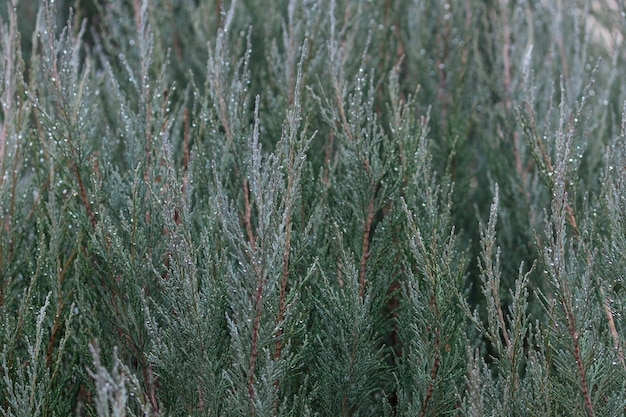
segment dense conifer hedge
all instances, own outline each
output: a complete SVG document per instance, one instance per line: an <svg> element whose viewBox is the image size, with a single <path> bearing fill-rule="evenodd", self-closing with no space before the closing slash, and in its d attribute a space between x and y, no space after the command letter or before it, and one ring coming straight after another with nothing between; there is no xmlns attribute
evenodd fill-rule
<svg viewBox="0 0 626 417"><path fill-rule="evenodd" d="M620 416L626 412L625 312L626 238L626 11L620 0L472 0L280 0L7 0L0 11L0 416Z"/></svg>

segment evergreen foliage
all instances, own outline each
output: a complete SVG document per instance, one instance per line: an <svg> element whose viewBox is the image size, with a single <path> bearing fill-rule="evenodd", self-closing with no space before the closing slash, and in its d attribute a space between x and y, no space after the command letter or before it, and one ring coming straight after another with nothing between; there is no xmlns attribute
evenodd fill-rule
<svg viewBox="0 0 626 417"><path fill-rule="evenodd" d="M0 416L38 416L614 416L626 414L626 283L626 90L625 67L626 8L616 0L530 1L217 0L213 1L171 0L7 0L0 16Z"/></svg>

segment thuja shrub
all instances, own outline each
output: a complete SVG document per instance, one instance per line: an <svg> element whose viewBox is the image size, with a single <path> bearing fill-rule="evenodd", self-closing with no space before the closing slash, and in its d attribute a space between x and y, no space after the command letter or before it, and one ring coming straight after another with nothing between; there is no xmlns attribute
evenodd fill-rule
<svg viewBox="0 0 626 417"><path fill-rule="evenodd" d="M625 309L626 239L626 88L624 83L626 11L620 1L350 1L308 0L262 1L120 0L102 1L8 0L0 11L0 410L3 416L210 416L438 416L531 415L612 416L626 413Z"/></svg>

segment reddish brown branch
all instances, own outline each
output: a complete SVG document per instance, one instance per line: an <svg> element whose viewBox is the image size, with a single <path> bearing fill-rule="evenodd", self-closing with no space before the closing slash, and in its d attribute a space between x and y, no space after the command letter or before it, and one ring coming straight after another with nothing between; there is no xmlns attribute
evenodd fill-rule
<svg viewBox="0 0 626 417"><path fill-rule="evenodd" d="M359 333L356 327L356 323L353 323L352 336L352 345L351 352L350 361L347 379L347 385L342 398L342 407L341 416L350 416L352 415L349 411L348 407L349 393L350 388L353 383L353 378L354 368L357 356L358 345L359 337Z"/></svg>
<svg viewBox="0 0 626 417"><path fill-rule="evenodd" d="M79 172L76 164L73 160L71 163L77 182L79 189L79 196L82 203L86 211L89 218L91 227L95 230L96 224L96 219L94 214L91 208L87 197L87 193L83 183Z"/></svg>
<svg viewBox="0 0 626 417"><path fill-rule="evenodd" d="M199 411L203 411L204 409L204 402L201 388L200 383L197 383L198 402L198 407L197 407Z"/></svg>
<svg viewBox="0 0 626 417"><path fill-rule="evenodd" d="M569 288L566 275L560 275L561 284L560 303L563 309L567 323L568 332L572 340L573 348L573 353L580 381L580 387L583 398L584 406L589 417L594 416L593 406L592 405L586 380L586 374L583 363L583 359L580 350L578 333L576 329L576 324L571 301L572 297ZM560 251L563 256L563 250L561 246ZM564 195L562 200L565 200Z"/></svg>
<svg viewBox="0 0 626 417"><path fill-rule="evenodd" d="M57 299L57 306L54 318L54 320L50 335L46 352L46 366L49 368L51 364L52 353L56 340L58 332L61 326L60 321L60 315L62 312L63 304L60 296L58 301Z"/></svg>
<svg viewBox="0 0 626 417"><path fill-rule="evenodd" d="M167 0L165 5L167 8L170 15L171 20L170 20L172 32L172 45L178 61L183 61L183 55L178 31L176 30L176 26L177 20L173 13L173 6L171 0Z"/></svg>
<svg viewBox="0 0 626 417"><path fill-rule="evenodd" d="M325 186L328 186L329 182L330 161L334 143L334 133L331 131L329 134L328 140L325 146L324 160L323 173L323 181Z"/></svg>
<svg viewBox="0 0 626 417"><path fill-rule="evenodd" d="M626 364L623 353L619 338L619 334L617 330L611 309L611 301L607 296L606 298L604 290L600 285L600 293L604 301L604 305L605 315L606 315L610 333L613 339L615 349L622 367L626 370Z"/></svg>
<svg viewBox="0 0 626 417"><path fill-rule="evenodd" d="M248 184L245 178L242 183L242 187L244 202L244 218L243 220L247 235L253 252L255 251L255 240L252 229L251 218L251 206L249 198L249 191Z"/></svg>
<svg viewBox="0 0 626 417"><path fill-rule="evenodd" d="M345 113L341 96L339 89L336 84L334 88L335 90L335 97L337 102L337 106L342 127L346 135L351 143L354 143L354 138L350 130Z"/></svg>
<svg viewBox="0 0 626 417"><path fill-rule="evenodd" d="M579 338L575 327L575 323L569 303L564 306L566 310L566 314L568 325L568 329L573 342L574 354L575 361L581 383L581 388L584 403L588 416L595 416L590 398L586 381L586 375L581 356L579 346Z"/></svg>
<svg viewBox="0 0 626 417"><path fill-rule="evenodd" d="M76 251L74 251L65 262L61 270L59 271L57 281L57 300L55 316L46 352L46 363L48 368L50 367L53 348L57 338L57 334L61 326L60 321L63 308L65 304L61 295L62 285L66 274L70 266L76 255Z"/></svg>
<svg viewBox="0 0 626 417"><path fill-rule="evenodd" d="M545 149L542 141L536 131L536 126L530 103L526 102L525 104L527 116L528 116L530 124L527 128L528 133L534 141L537 148L539 150L544 167L540 167L540 170L544 169L547 170L548 176L555 172L549 155ZM577 239L579 236L579 231L573 210L570 205L568 200L563 197L564 208L567 215L567 221L573 229L574 235ZM548 187L552 189L554 185L552 180Z"/></svg>
<svg viewBox="0 0 626 417"><path fill-rule="evenodd" d="M140 0L134 0L133 3L133 9L134 13L135 23L137 29L137 33L141 36L141 28L142 24L141 13L141 7Z"/></svg>
<svg viewBox="0 0 626 417"><path fill-rule="evenodd" d="M362 244L362 252L360 264L359 277L359 296L362 297L364 293L366 280L365 282L366 265L369 254L369 242L371 227L373 221L374 215L374 199L375 195L374 191L370 197L368 205L366 219L364 227L363 239Z"/></svg>
<svg viewBox="0 0 626 417"><path fill-rule="evenodd" d="M287 213L286 224L286 231L285 244L282 261L283 261L282 272L279 295L279 309L276 322L277 322L277 327L274 356L275 360L279 360L280 358L282 347L282 343L281 339L283 331L282 323L284 318L286 289L288 274L290 246L290 235L291 229L290 225L291 217L289 213ZM274 382L274 387L277 393L280 388L279 381L277 378ZM274 403L274 411L276 415L278 404ZM288 188L288 199L289 197L289 192L290 188Z"/></svg>
<svg viewBox="0 0 626 417"><path fill-rule="evenodd" d="M280 338L282 335L282 322L284 318L286 289L287 283L289 262L290 244L290 215L288 212L286 222L286 230L285 245L282 259L283 263L282 268L282 273L279 296L279 309L277 319L278 330L276 335L275 352L274 356L277 360L280 356L281 350L281 342Z"/></svg>
<svg viewBox="0 0 626 417"><path fill-rule="evenodd" d="M222 10L221 0L216 0L215 3L215 8L216 24L216 28L218 28L218 31L221 26L221 8Z"/></svg>
<svg viewBox="0 0 626 417"><path fill-rule="evenodd" d="M148 387L147 396L150 402L152 415L157 417L159 414L159 403L157 397L156 388L157 390L157 384L150 364L149 363L144 372L144 378Z"/></svg>
<svg viewBox="0 0 626 417"><path fill-rule="evenodd" d="M433 362L430 371L430 381L424 398L419 416L422 417L426 415L426 410L433 393L434 389L434 384L437 374L440 362L439 351L440 348L439 331L438 327L435 331L435 354Z"/></svg>
<svg viewBox="0 0 626 417"><path fill-rule="evenodd" d="M575 237L579 237L579 233L577 225L573 211L568 201L566 201L565 204L565 208L567 216L568 222L572 228L574 233Z"/></svg>

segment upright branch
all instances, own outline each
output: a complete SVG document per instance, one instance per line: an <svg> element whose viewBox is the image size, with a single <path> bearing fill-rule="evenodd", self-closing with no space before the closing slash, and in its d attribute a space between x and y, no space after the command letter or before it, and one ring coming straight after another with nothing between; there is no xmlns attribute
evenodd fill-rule
<svg viewBox="0 0 626 417"><path fill-rule="evenodd" d="M586 372L584 366L579 344L579 336L577 331L571 303L571 298L569 297L562 301L565 312L568 326L568 330L573 344L573 353L580 381L584 404L586 411L589 417L594 417L594 412L586 380ZM564 278L563 283L567 286L566 280Z"/></svg>
<svg viewBox="0 0 626 417"><path fill-rule="evenodd" d="M307 51L307 43L305 42L295 78L289 87L290 97L288 110L283 139L287 141L287 182L282 200L283 202L282 226L285 233L282 257L282 270L279 293L279 309L277 317L277 329L275 349L275 359L279 359L282 348L282 341L283 323L286 306L285 300L289 273L289 262L291 247L291 237L293 200L298 192L299 182L302 165L301 161L306 159L304 152L309 143L305 143L304 148L297 149L296 140L301 120L300 94L302 74L302 67ZM291 32L293 5L290 4L290 27L289 40L294 36ZM275 387L278 392L278 380L275 380ZM293 48L291 40L289 49ZM289 70L289 74L293 74L293 70ZM300 162L296 166L296 161Z"/></svg>
<svg viewBox="0 0 626 417"><path fill-rule="evenodd" d="M555 173L551 158L546 150L542 140L537 132L535 119L533 114L533 110L529 102L524 102L522 109L518 113L523 130L530 141L532 155L538 167L539 173L550 191L553 192L554 186L554 181L553 177ZM564 198L563 203L567 216L567 220L573 231L576 238L579 238L579 231L573 210L568 200Z"/></svg>
<svg viewBox="0 0 626 417"><path fill-rule="evenodd" d="M276 335L275 352L274 357L276 359L280 358L281 348L282 322L284 318L285 306L285 300L289 265L289 261L291 234L291 211L286 207L285 218L285 243L282 256L282 274L280 283L279 298L279 309L277 319L278 330ZM293 151L290 149L290 163L288 173L287 185L285 201L289 201L291 197L291 189L293 181Z"/></svg>
<svg viewBox="0 0 626 417"><path fill-rule="evenodd" d="M594 412L587 383L587 378L583 355L580 350L579 337L572 301L573 296L569 287L570 274L566 272L564 244L565 240L565 223L564 218L567 212L567 195L565 189L565 179L562 172L556 174L555 187L555 195L553 195L552 210L553 210L551 222L547 226L546 233L550 241L550 246L545 248L544 253L549 273L557 290L557 296L565 318L568 334L572 344L572 351L579 379L581 392L585 409L589 417L594 417ZM564 169L561 162L558 170ZM577 241L579 236L574 236Z"/></svg>
<svg viewBox="0 0 626 417"><path fill-rule="evenodd" d="M507 395L514 395L519 389L519 376L516 367L518 338L525 338L525 330L518 327L520 322L523 318L518 314L522 311L515 308L515 300L510 310L509 321L509 326L507 326L500 296L500 282L502 274L500 263L500 247L496 246L496 225L498 216L499 194L499 187L496 182L493 202L491 206L489 219L486 229L480 224L480 240L481 250L478 262L482 283L482 292L487 301L487 310L489 326L485 328L481 323L477 325L480 331L488 337L493 345L497 347L499 356L506 355L510 368L506 376L512 383L512 388L507 391ZM521 282L517 281L516 288L521 289L525 288L525 276L521 275L521 265L520 267L520 276ZM524 295L516 293L513 300L524 299ZM509 397L504 400L510 402Z"/></svg>

